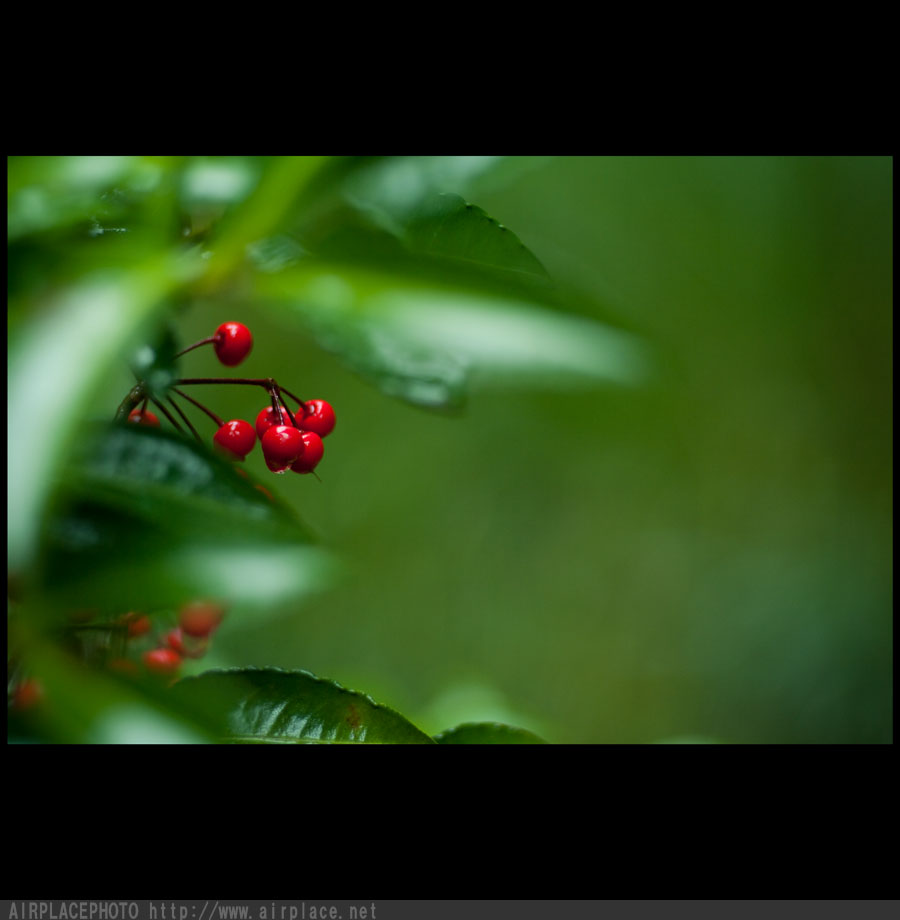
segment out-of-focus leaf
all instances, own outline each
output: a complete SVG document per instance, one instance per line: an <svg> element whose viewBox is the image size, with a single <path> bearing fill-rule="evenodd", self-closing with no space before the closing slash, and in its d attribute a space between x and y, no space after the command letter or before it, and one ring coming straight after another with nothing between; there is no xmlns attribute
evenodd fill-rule
<svg viewBox="0 0 900 920"><path fill-rule="evenodd" d="M46 595L60 611L89 607L107 614L129 609L152 609L178 604L195 597L217 598L226 603L255 608L282 603L331 583L336 566L325 552L309 545L310 534L286 506L271 501L248 479L241 478L231 465L177 434L124 423L105 430L85 454L73 461L55 511L48 523L45 540Z"/></svg>
<svg viewBox="0 0 900 920"><path fill-rule="evenodd" d="M177 158L120 156L11 157L8 166L8 235L10 240L83 221L91 221L91 232L95 235L108 231L108 222L115 222L127 214L135 202L154 192Z"/></svg>
<svg viewBox="0 0 900 920"><path fill-rule="evenodd" d="M138 378L146 383L151 394L158 399L164 398L167 387L172 384L177 375L176 361L175 357L178 347L174 332L170 324L166 323L158 332L154 342L142 344L137 350L131 362L132 370Z"/></svg>
<svg viewBox="0 0 900 920"><path fill-rule="evenodd" d="M79 433L85 405L94 398L111 365L133 350L155 313L164 307L166 294L175 286L195 276L198 265L189 255L178 259L155 258L134 267L131 271L95 274L60 292L37 317L21 323L9 345L8 388L8 565L13 571L25 566L31 558L52 474L70 451L71 442ZM52 405L55 424L44 427L39 451L22 433L32 429L36 410Z"/></svg>
<svg viewBox="0 0 900 920"><path fill-rule="evenodd" d="M554 158L547 157L446 156L373 157L351 164L343 181L344 195L354 206L369 213L385 228L399 232L426 199L438 193L464 194L479 188L499 184Z"/></svg>
<svg viewBox="0 0 900 920"><path fill-rule="evenodd" d="M248 246L278 231L295 205L303 189L316 173L327 161L328 157L279 157L269 164L253 193L222 221L213 242L208 274L205 282L208 288L213 288L243 260Z"/></svg>
<svg viewBox="0 0 900 920"><path fill-rule="evenodd" d="M256 186L262 166L251 157L196 157L186 167L180 177L181 200L187 209L213 205L233 205L245 199Z"/></svg>
<svg viewBox="0 0 900 920"><path fill-rule="evenodd" d="M434 743L429 737L392 709L377 703L369 697L303 671L252 668L208 672L198 677L182 679L171 691L180 706L208 725L221 741L251 743Z"/></svg>
<svg viewBox="0 0 900 920"><path fill-rule="evenodd" d="M199 723L177 712L156 680L129 682L84 666L47 643L30 643L27 648L28 676L38 681L43 691L43 700L25 712L10 711L9 731L12 736L30 741L58 743L106 743L165 744L204 743L214 740Z"/></svg>
<svg viewBox="0 0 900 920"><path fill-rule="evenodd" d="M526 730L498 723L469 723L441 733L435 737L435 741L440 744L547 744L542 738Z"/></svg>
<svg viewBox="0 0 900 920"><path fill-rule="evenodd" d="M305 259L279 273L256 276L256 291L276 308L291 307L299 321L311 327L323 347L335 353L388 394L425 407L458 408L463 402L468 384L537 385L564 388L602 383L635 384L641 382L649 370L644 346L629 334L584 317L561 314L527 298L519 286L505 297L496 286L481 289L454 285L452 272L443 283L432 275L405 274L345 263Z"/></svg>

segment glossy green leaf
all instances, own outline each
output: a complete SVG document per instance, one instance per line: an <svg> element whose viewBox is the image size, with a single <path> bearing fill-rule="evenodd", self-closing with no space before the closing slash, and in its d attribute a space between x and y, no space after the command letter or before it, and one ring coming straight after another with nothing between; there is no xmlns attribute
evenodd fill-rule
<svg viewBox="0 0 900 920"><path fill-rule="evenodd" d="M328 553L310 545L310 533L285 505L268 500L252 481L239 476L232 465L175 433L123 423L107 428L72 465L45 533L46 594L62 610L92 608L108 614L129 609L152 609L181 603L195 597L209 597L245 607L260 608L283 603L332 583L336 569Z"/></svg>
<svg viewBox="0 0 900 920"><path fill-rule="evenodd" d="M252 669L209 671L198 677L181 680L171 691L178 704L204 722L223 741L253 743L433 743L431 739L398 713L363 694L343 688L335 682L322 679L302 670Z"/></svg>
<svg viewBox="0 0 900 920"><path fill-rule="evenodd" d="M547 744L540 737L526 730L498 723L469 723L441 733L435 737L435 741L440 744Z"/></svg>

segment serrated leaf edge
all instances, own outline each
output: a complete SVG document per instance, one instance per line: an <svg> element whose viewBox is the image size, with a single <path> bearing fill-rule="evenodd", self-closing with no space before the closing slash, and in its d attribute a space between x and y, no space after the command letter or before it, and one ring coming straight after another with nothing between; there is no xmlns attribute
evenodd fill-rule
<svg viewBox="0 0 900 920"><path fill-rule="evenodd" d="M172 688L180 686L202 679L207 676L230 675L238 676L250 673L263 675L270 674L305 677L322 684L328 685L342 692L364 700L375 708L397 716L405 721L433 743L435 740L400 712L384 704L379 703L366 693L348 688L333 679L320 677L304 669L289 669L274 667L261 667L252 666L248 667L223 668L213 669L179 680ZM270 738L276 743L311 743L328 744L335 743L358 744L387 743L392 742L337 742L313 740L311 741L299 740L285 736L267 736L266 742ZM229 736L227 740L240 740L239 736Z"/></svg>

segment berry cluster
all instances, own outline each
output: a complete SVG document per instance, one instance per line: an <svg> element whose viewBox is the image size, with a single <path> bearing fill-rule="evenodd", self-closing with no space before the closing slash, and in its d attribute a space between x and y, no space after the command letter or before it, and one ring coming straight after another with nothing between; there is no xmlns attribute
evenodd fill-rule
<svg viewBox="0 0 900 920"><path fill-rule="evenodd" d="M176 675L184 658L200 658L206 653L212 635L222 622L225 613L221 606L212 602L199 600L183 605L178 612L178 626L167 631L155 641L155 646L143 652L140 659L148 672L159 675ZM148 634L153 627L150 618L142 613L130 612L119 618L118 625L126 629L128 639L134 639ZM115 658L109 662L109 667L122 674L134 676L140 673L137 665L129 658Z"/></svg>
<svg viewBox="0 0 900 920"><path fill-rule="evenodd" d="M267 467L276 474L290 471L303 474L312 473L323 457L324 449L322 439L335 428L335 412L328 402L320 399L302 400L278 385L274 379L224 378L178 379L169 386L166 397L198 440L202 440L174 398L178 396L200 409L215 422L218 428L213 437L214 448L226 459L241 461L251 452L258 437ZM204 405L182 391L179 387L198 384L241 384L263 387L269 394L271 405L260 410L254 426L242 419L223 420ZM227 322L219 326L214 335L195 343L179 352L178 357L202 345L212 344L220 363L230 367L240 364L251 350L253 342L249 329L241 323ZM139 382L120 407L120 418L128 408L127 420L132 423L160 427L160 418L146 407L150 400L177 429L183 430L163 404L149 394L145 384ZM284 399L284 394L299 405L291 411Z"/></svg>
<svg viewBox="0 0 900 920"><path fill-rule="evenodd" d="M148 615L134 611L124 614L111 623L86 625L86 620L93 619L95 611L79 611L69 616L80 624L75 629L103 629L108 637L100 646L106 667L115 673L131 678L139 678L142 672L154 678L175 678L185 658L200 658L207 652L214 632L222 623L225 612L220 604L206 600L195 600L181 606L177 613L174 629L171 619L153 635L154 623ZM32 676L14 682L9 693L9 704L12 710L23 713L38 709L44 702L47 695L42 682ZM113 657L108 657L112 650L111 644L117 634L122 645Z"/></svg>

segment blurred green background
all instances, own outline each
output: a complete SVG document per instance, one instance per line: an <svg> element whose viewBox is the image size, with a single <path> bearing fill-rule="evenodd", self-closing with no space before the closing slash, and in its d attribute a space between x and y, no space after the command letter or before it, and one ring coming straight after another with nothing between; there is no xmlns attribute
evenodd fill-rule
<svg viewBox="0 0 900 920"><path fill-rule="evenodd" d="M239 320L252 328L256 344L241 373L274 377L299 395L330 400L339 419L316 482L312 477L272 477L257 450L246 467L293 507L346 566L344 579L332 589L260 619L240 618L221 630L210 659L191 666L246 665L300 667L371 694L431 733L463 721L496 720L528 727L552 742L892 742L892 159L883 157L813 158L562 157L541 161L506 185L466 196L516 233L556 279L577 287L601 305L594 314L642 337L655 367L643 385L566 388L488 386L475 391L459 417L445 417L388 399L317 346L307 331L239 296L227 304L198 302L176 319L184 343L204 337L223 320ZM222 416L254 418L263 404L257 391L205 392L210 406ZM184 376L219 375L221 368L207 348L183 358ZM123 366L98 417L110 418L130 381Z"/></svg>

